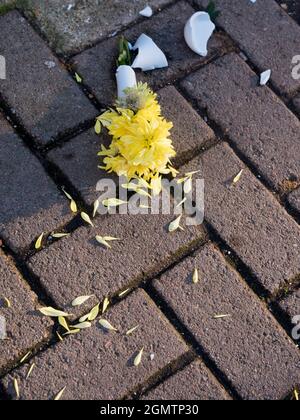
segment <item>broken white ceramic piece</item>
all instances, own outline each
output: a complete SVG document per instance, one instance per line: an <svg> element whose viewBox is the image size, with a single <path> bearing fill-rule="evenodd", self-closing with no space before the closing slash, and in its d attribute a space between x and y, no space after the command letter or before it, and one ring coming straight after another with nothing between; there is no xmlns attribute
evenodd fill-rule
<svg viewBox="0 0 300 420"><path fill-rule="evenodd" d="M205 57L208 53L207 46L208 42L214 31L216 27L214 23L212 22L209 14L205 12L197 12L187 22L185 27L184 34L186 42L191 49L196 53L201 56Z"/></svg>
<svg viewBox="0 0 300 420"><path fill-rule="evenodd" d="M271 70L266 70L268 71L263 72L260 77L260 85L263 86L267 84L271 77Z"/></svg>
<svg viewBox="0 0 300 420"><path fill-rule="evenodd" d="M124 91L128 88L132 88L137 86L137 84L136 75L134 71L131 67L126 65L123 65L118 67L116 74L117 83L118 91L118 98L120 99L125 97L125 95Z"/></svg>
<svg viewBox="0 0 300 420"><path fill-rule="evenodd" d="M145 17L146 17L150 18L153 14L153 11L151 7L149 6L146 7L141 11L138 13L141 15Z"/></svg>
<svg viewBox="0 0 300 420"><path fill-rule="evenodd" d="M142 34L138 39L135 45L134 44L133 50L138 50L138 54L132 65L132 68L139 68L144 71L148 71L161 68L168 67L168 63L167 59L165 55L162 51L148 35Z"/></svg>

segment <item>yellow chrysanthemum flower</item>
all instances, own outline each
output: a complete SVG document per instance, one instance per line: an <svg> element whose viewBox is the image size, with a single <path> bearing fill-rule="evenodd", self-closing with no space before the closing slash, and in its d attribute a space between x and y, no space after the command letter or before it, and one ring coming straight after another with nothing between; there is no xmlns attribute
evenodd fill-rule
<svg viewBox="0 0 300 420"><path fill-rule="evenodd" d="M99 155L104 157L104 168L109 172L114 172L119 176L125 176L130 180L134 178L139 178L148 182L154 192L159 193L161 189L161 176L170 173L174 175L174 171L169 160L177 155L170 139L170 131L174 125L170 122L167 122L161 115L161 109L157 101L157 96L149 89L147 85L139 84L136 89L128 89L126 97L117 103L118 109L107 111L97 119L106 128L112 137L112 142L108 150L103 146ZM132 108L123 108L121 106L126 104ZM142 107L137 109L137 105Z"/></svg>

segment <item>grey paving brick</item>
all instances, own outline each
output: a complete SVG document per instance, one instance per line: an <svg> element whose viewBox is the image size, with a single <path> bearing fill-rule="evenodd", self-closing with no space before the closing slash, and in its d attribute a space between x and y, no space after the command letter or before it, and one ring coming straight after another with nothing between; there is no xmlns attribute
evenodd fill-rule
<svg viewBox="0 0 300 420"><path fill-rule="evenodd" d="M69 208L68 202L45 172L41 164L28 149L24 146L22 141L14 132L3 117L0 114L0 164L1 172L0 195L0 237L5 240L14 251L18 252L25 248L43 232L49 232L69 222L73 217Z"/></svg>
<svg viewBox="0 0 300 420"><path fill-rule="evenodd" d="M0 374L9 369L23 358L27 352L32 350L45 341L50 338L50 333L52 322L48 319L43 319L38 316L36 311L38 307L37 298L30 290L28 286L14 267L11 261L0 251L0 316L5 318L7 339L4 340L0 339L0 351L1 355L0 362ZM9 300L12 307L8 308L5 299Z"/></svg>
<svg viewBox="0 0 300 420"><path fill-rule="evenodd" d="M219 34L215 34L211 40L209 46L209 56L205 58L198 56L190 50L184 40L183 34L184 26L188 18L194 13L194 9L183 1L162 12L153 18L133 27L133 28L124 32L125 38L134 43L143 32L151 37L165 53L169 62L169 67L167 68L146 73L138 72L138 78L149 83L155 89L162 87L167 83L172 82L194 68L205 63L209 59L223 53L227 49L228 45L223 36ZM118 45L119 37L115 37L107 40L75 57L73 61L76 69L83 77L85 84L89 86L100 102L105 105L110 105L116 98L116 87L114 74L116 70L116 58L118 55Z"/></svg>
<svg viewBox="0 0 300 420"><path fill-rule="evenodd" d="M158 401L169 400L177 401L218 400L230 400L229 396L220 384L216 380L203 364L201 361L195 361L183 370L171 377L156 388L151 391L142 398L142 400Z"/></svg>
<svg viewBox="0 0 300 420"><path fill-rule="evenodd" d="M265 289L274 294L280 287L284 286L297 276L300 272L299 250L300 246L299 225L293 220L278 202L261 184L235 155L226 143L211 149L202 156L197 158L188 165L182 168L182 172L197 170L202 171L195 177L204 178L206 195L205 200L205 218L252 271ZM237 185L232 185L234 179L242 169L245 169Z"/></svg>
<svg viewBox="0 0 300 420"><path fill-rule="evenodd" d="M241 397L248 400L266 400L281 399L287 396L300 379L300 356L298 350L265 307L234 270L226 263L221 254L210 245L205 247L192 258L187 259L157 280L153 285L172 308L208 354L214 361L219 369L225 374ZM196 267L198 268L200 281L197 285L191 283L190 277ZM215 315L230 315L230 317L215 320Z"/></svg>
<svg viewBox="0 0 300 420"><path fill-rule="evenodd" d="M112 215L105 217L98 217L95 221L95 228L88 228L84 227L76 231L72 236L58 242L31 258L29 265L33 272L39 277L41 282L58 306L71 310L70 304L75 297L93 293L100 301L106 296L110 296L128 288L149 275L153 275L174 261L196 242L203 240L204 236L201 226L187 227L184 232L168 233L167 227L175 217L171 215L139 215ZM119 237L120 241L113 243L112 249L104 249L94 239L96 235Z"/></svg>
<svg viewBox="0 0 300 420"><path fill-rule="evenodd" d="M97 112L67 72L53 55L45 43L18 12L12 12L0 17L1 32L0 47L1 54L6 58L6 80L1 80L0 93L21 123L26 129L40 144L45 145L54 138L72 129L96 116Z"/></svg>
<svg viewBox="0 0 300 420"><path fill-rule="evenodd" d="M141 18L139 13L148 3L156 13L159 8L173 2L170 0L148 0L145 4L145 0L80 0L72 3L68 0L53 0L50 2L42 2L39 0L27 0L26 10L29 15L34 17L36 22L52 44L59 52L69 53L80 50L108 36Z"/></svg>
<svg viewBox="0 0 300 420"><path fill-rule="evenodd" d="M111 140L105 135L97 136L92 129L78 136L61 147L53 150L48 154L48 158L60 168L69 179L88 205L92 205L98 196L96 189L97 182L102 178L106 178L110 176L104 171L98 168L101 161L97 154L100 150L100 144L102 143L107 147ZM193 157L202 147L214 139L214 133L202 119L178 92L174 87L168 87L159 91L160 102L163 109L163 115L175 124L172 133L172 137L175 148L177 152L177 156L174 163L184 162L189 158Z"/></svg>
<svg viewBox="0 0 300 420"><path fill-rule="evenodd" d="M300 212L300 189L298 189L294 191L289 195L288 200L292 207L293 207L298 211Z"/></svg>
<svg viewBox="0 0 300 420"><path fill-rule="evenodd" d="M254 4L249 0L216 0L215 3L217 7L221 12L217 22L239 45L245 52L252 62L262 71L272 68L272 81L276 87L282 94L291 95L300 88L300 80L295 80L292 76L292 70L294 66L292 62L293 57L299 53L300 26L273 0L268 0L258 1ZM208 0L196 0L199 5L205 6L208 4Z"/></svg>
<svg viewBox="0 0 300 420"><path fill-rule="evenodd" d="M182 85L193 99L197 100L200 106L206 109L209 117L217 122L235 145L248 160L252 162L274 188L283 189L286 182L292 180L300 180L300 151L299 144L300 122L276 96L266 87L258 87L258 79L245 62L235 54L230 54L190 76L183 81Z"/></svg>
<svg viewBox="0 0 300 420"><path fill-rule="evenodd" d="M90 329L67 339L36 357L34 361L36 365L28 381L24 380L28 370L27 366L18 370L4 379L5 388L11 397L15 399L15 393L12 386L12 379L16 377L20 385L20 400L51 400L62 388L67 386L62 399L71 400L112 400L121 399L141 385L171 362L184 355L188 349L181 338L143 291L139 291L113 308L106 318L118 329L119 333L106 333L96 324ZM134 368L133 363L134 357L144 347L144 356L140 366ZM131 336L125 336L128 330L139 324L138 330ZM156 353L154 361L149 360L152 352Z"/></svg>

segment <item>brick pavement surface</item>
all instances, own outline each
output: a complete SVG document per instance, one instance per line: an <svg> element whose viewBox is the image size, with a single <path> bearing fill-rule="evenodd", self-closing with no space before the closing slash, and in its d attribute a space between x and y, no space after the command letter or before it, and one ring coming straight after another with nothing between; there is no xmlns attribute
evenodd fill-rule
<svg viewBox="0 0 300 420"><path fill-rule="evenodd" d="M27 247L43 232L49 232L54 229L66 224L72 217L66 198L60 193L57 187L54 183L46 174L41 164L24 145L21 139L16 135L3 116L0 115L0 161L1 175L0 194L1 198L0 203L0 235L14 251L20 252Z"/></svg>
<svg viewBox="0 0 300 420"><path fill-rule="evenodd" d="M262 286L271 293L275 293L283 286L299 274L300 269L298 256L300 247L299 227L296 223L279 204L275 198L268 192L235 155L228 145L222 144L212 149L182 168L182 172L201 170L196 176L204 178L206 191L205 204L205 214L207 220L257 277ZM233 180L243 168L244 171L238 183L233 186Z"/></svg>
<svg viewBox="0 0 300 420"><path fill-rule="evenodd" d="M7 370L17 363L30 351L51 337L51 330L52 322L48 319L42 319L37 313L37 308L41 306L37 302L37 298L14 267L12 262L0 250L0 315L5 318L6 328L6 340L0 340L0 350L1 354L0 365L0 373L3 374Z"/></svg>
<svg viewBox="0 0 300 420"><path fill-rule="evenodd" d="M78 230L70 237L58 242L48 249L31 258L29 262L29 267L40 279L43 286L58 306L69 310L70 303L78 296L93 294L100 300L107 296L112 296L131 287L146 276L153 275L164 269L182 255L194 244L203 240L205 236L201 227L197 226L187 228L184 232L179 231L170 235L167 229L169 224L175 217L171 215L111 215L104 219L100 217L95 223L95 229L84 227ZM110 250L106 249L99 245L95 239L95 235L119 237L120 241L115 242Z"/></svg>
<svg viewBox="0 0 300 420"><path fill-rule="evenodd" d="M286 181L295 179L300 183L300 154L299 141L300 125L299 121L286 107L268 88L259 86L258 78L236 53L225 57L208 66L185 79L182 83L183 88L197 101L202 108L206 109L209 117L218 123L234 144L243 154L246 158L250 160L267 179L270 184L278 188L283 187Z"/></svg>
<svg viewBox="0 0 300 420"><path fill-rule="evenodd" d="M107 148L110 141L104 133L101 139L94 133L93 129L80 135L60 148L56 148L48 154L48 158L66 174L73 185L80 193L84 200L88 205L92 205L98 197L96 189L97 182L102 179L107 177L107 173L99 169L100 159L96 156L100 149L100 145L101 141ZM172 138L177 154L175 163L184 162L213 141L214 137L214 133L178 92L174 87L166 87L158 92L163 111L163 115L169 120L174 122L174 128L172 131Z"/></svg>
<svg viewBox="0 0 300 420"><path fill-rule="evenodd" d="M118 329L118 333L103 331L99 324L77 336L68 338L34 359L35 367L29 380L25 380L28 370L28 365L16 371L5 379L4 384L12 398L16 397L14 388L12 384L13 379L17 379L20 385L20 399L45 400L53 399L62 388L67 387L62 399L91 400L121 399L136 389L169 364L185 354L189 350L185 343L144 292L139 291L114 308L106 318L112 325ZM144 347L144 356L140 366L136 367L133 364L136 355ZM136 326L140 327L130 336L126 336L126 332ZM151 354L155 355L155 361L151 361Z"/></svg>
<svg viewBox="0 0 300 420"><path fill-rule="evenodd" d="M299 314L299 202L299 114L299 79L292 77L292 57L299 54L299 27L293 4L280 7L275 1L215 0L221 15L217 18L218 29L210 39L208 57L199 57L188 48L183 37L184 22L195 12L207 4L206 0L189 1L149 0L156 13L150 20L138 16L144 1L113 1L42 2L35 0L7 2L18 6L19 11L9 12L4 1L0 0L0 55L6 59L7 79L0 81L0 245L5 249L0 251L0 316L6 319L9 340L0 341L0 400L17 397L13 379L18 381L21 399L53 399L64 386L63 399L105 399L140 398L144 400L185 399L230 399L230 395L244 399L284 399L300 386L300 353L294 342L288 320ZM96 182L107 176L96 167L101 163L96 154L109 140L106 133L95 136L93 118L101 112L90 102L92 92L100 105L110 106L116 97L114 72L119 33L134 42L142 32L151 36L167 55L170 67L147 73L137 72L139 80L146 81L157 91L165 117L175 122L172 136L177 153L174 163L182 173L197 170L193 178L205 180L205 226L185 226L171 235L167 228L176 215L124 215L96 216L93 227L81 225L60 188L67 185L74 196L82 199L87 212L97 197ZM102 316L118 329L117 333L102 331L96 319L91 328L59 341L56 332L64 333L48 318L44 318L37 310L42 304L69 311L72 322L106 297L110 298L109 310ZM27 251L41 233L68 231L70 236L46 244L40 251ZM94 240L96 235L118 237L110 249L104 248ZM263 88L258 85L260 71L272 68L271 83ZM77 296L93 294L84 305L74 308L70 304ZM140 366L133 367L134 358L145 348ZM83 77L83 90L73 78L74 70ZM35 356L18 367L22 357L30 350ZM196 267L199 275L198 284L191 282ZM33 362L35 366L28 380L24 380ZM136 330L128 337L125 332L136 326ZM53 51L65 53L59 59ZM226 250L226 261L219 249Z"/></svg>
<svg viewBox="0 0 300 420"><path fill-rule="evenodd" d="M54 138L71 130L96 116L97 112L84 95L82 95L79 88L39 36L18 12L10 12L0 18L1 31L0 46L1 53L6 59L7 67L6 71L7 75L6 80L1 81L1 95L24 127L40 144L45 145Z"/></svg>
<svg viewBox="0 0 300 420"><path fill-rule="evenodd" d="M198 361L191 364L183 370L170 378L156 388L145 395L142 399L145 400L155 401L166 400L177 400L181 401L188 400L194 401L199 400L230 400L229 396L219 383L218 383L201 362Z"/></svg>
<svg viewBox="0 0 300 420"><path fill-rule="evenodd" d="M145 8L145 0L114 0L113 2L105 0L80 0L72 3L68 0L53 0L50 2L46 2L38 0L27 0L27 2L25 10L29 16L33 16L52 45L58 52L69 53L86 47L110 35L141 18L139 12ZM173 0L148 0L147 4L152 7L154 12L158 11L161 7L173 2Z"/></svg>
<svg viewBox="0 0 300 420"><path fill-rule="evenodd" d="M155 281L154 286L176 313L179 318L192 333L204 349L226 375L240 395L246 399L274 399L283 398L300 379L300 356L298 351L263 305L250 290L233 269L228 266L219 252L211 246L205 246L194 258L189 258L164 275L159 280ZM191 275L196 267L199 271L199 284L194 285L191 281ZM223 319L214 319L218 315L231 315Z"/></svg>
<svg viewBox="0 0 300 420"><path fill-rule="evenodd" d="M300 79L296 80L291 77L292 71L294 66L292 62L294 56L299 54L299 48L300 26L273 0L265 0L254 3L249 0L216 0L215 3L218 9L221 13L217 21L220 26L236 41L241 48L260 71L264 71L267 69L272 69L272 81L278 90L282 93L290 96L300 88ZM207 0L195 0L198 4L205 7L210 2Z"/></svg>
<svg viewBox="0 0 300 420"><path fill-rule="evenodd" d="M204 63L208 60L225 52L228 47L228 43L222 35L217 34L211 39L210 43L209 56L205 58L198 56L191 51L186 44L182 36L185 23L194 11L191 6L185 2L178 2L176 5L162 12L148 21L146 21L124 32L123 35L130 41L134 43L141 34L144 33L151 37L165 53L169 63L169 67L167 68L147 73L138 73L139 80L148 82L152 87L156 89L183 76L187 72ZM112 103L116 99L115 95L116 89L114 74L115 70L115 59L118 49L118 36L104 42L80 54L73 59L74 66L79 74L83 77L84 83L88 85L96 96L100 103L107 105Z"/></svg>

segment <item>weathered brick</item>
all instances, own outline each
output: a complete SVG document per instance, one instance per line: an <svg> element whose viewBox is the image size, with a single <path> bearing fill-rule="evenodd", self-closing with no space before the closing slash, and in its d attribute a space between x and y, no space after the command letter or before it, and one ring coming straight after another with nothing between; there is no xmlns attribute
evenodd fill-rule
<svg viewBox="0 0 300 420"><path fill-rule="evenodd" d="M5 239L10 247L17 252L29 245L38 236L43 232L48 232L65 224L71 220L72 215L69 209L68 202L60 192L52 181L46 174L40 163L24 145L20 138L16 135L12 129L0 114L0 161L1 173L0 194L1 198L0 203L0 236Z"/></svg>
<svg viewBox="0 0 300 420"><path fill-rule="evenodd" d="M297 349L266 308L239 276L225 261L220 253L210 245L205 247L192 258L187 259L162 276L160 280L155 281L154 285L158 292L167 302L201 345L204 350L227 377L240 396L244 399L281 399L286 396L300 380L300 355ZM197 285L193 284L190 278L196 266L199 271L200 280ZM215 319L215 315L231 315L223 319Z"/></svg>
<svg viewBox="0 0 300 420"><path fill-rule="evenodd" d="M172 81L215 56L222 53L227 46L221 35L215 34L210 42L209 49L209 56L206 58L201 57L192 52L187 45L184 40L183 34L184 26L188 18L194 13L194 9L183 1L162 12L153 18L133 27L133 28L122 33L129 41L134 42L143 32L151 37L165 53L169 62L169 67L167 68L146 73L138 73L139 79L148 82L155 90ZM82 53L74 58L74 64L78 72L83 76L85 84L89 86L95 95L102 104L109 105L116 99L116 83L115 85L116 58L118 55L118 44L119 38L115 37L104 42Z"/></svg>
<svg viewBox="0 0 300 420"><path fill-rule="evenodd" d="M298 189L296 190L290 194L288 198L289 202L291 205L293 207L298 211L300 212L300 189Z"/></svg>
<svg viewBox="0 0 300 420"><path fill-rule="evenodd" d="M198 101L199 105L207 110L209 117L217 122L228 135L236 147L250 160L275 188L281 188L285 181L292 179L300 179L300 153L299 142L300 122L276 96L266 87L258 87L258 79L244 61L234 54L230 54L190 76L181 83L191 97Z"/></svg>
<svg viewBox="0 0 300 420"><path fill-rule="evenodd" d="M119 331L119 333L106 333L97 325L54 346L34 359L35 367L29 379L25 379L29 366L23 367L4 379L5 388L12 398L16 398L12 385L13 378L17 378L20 386L20 399L25 400L51 400L62 388L67 386L62 399L73 400L112 400L121 399L141 385L171 362L184 355L188 349L181 338L143 291L139 291L115 307L106 317ZM139 367L133 367L134 357L144 346L144 356ZM128 330L137 325L140 326L132 336L125 336ZM150 360L151 352L155 354L154 362Z"/></svg>
<svg viewBox="0 0 300 420"><path fill-rule="evenodd" d="M98 196L96 189L97 182L102 178L106 178L110 176L104 171L98 168L101 161L97 154L100 150L101 141L107 147L111 139L104 135L99 138L94 132L94 130L89 130L70 141L61 147L53 150L48 154L48 158L59 167L61 171L65 173L88 205L92 204ZM174 123L174 127L172 131L172 137L175 148L177 152L177 156L174 163L185 161L195 155L197 151L210 142L214 138L214 133L178 92L174 87L167 87L158 92L163 111L163 115Z"/></svg>
<svg viewBox="0 0 300 420"><path fill-rule="evenodd" d="M300 316L300 290L297 290L287 297L280 302L280 307L287 313L290 318L291 322L295 316Z"/></svg>
<svg viewBox="0 0 300 420"><path fill-rule="evenodd" d="M0 45L1 54L6 58L7 74L6 80L1 81L0 93L16 115L20 122L37 141L44 145L61 134L73 129L80 124L93 118L97 112L67 72L53 55L50 50L21 15L17 12L12 12L0 17L1 34Z"/></svg>
<svg viewBox="0 0 300 420"><path fill-rule="evenodd" d="M189 400L194 401L201 400L230 400L229 396L223 388L217 381L203 364L202 362L196 361L180 372L170 378L153 390L151 391L142 398L144 400L153 400L157 401L168 400L178 401Z"/></svg>
<svg viewBox="0 0 300 420"><path fill-rule="evenodd" d="M290 95L300 87L300 80L295 80L292 76L292 70L294 66L292 62L294 56L300 53L299 49L300 29L299 25L292 19L288 15L274 0L268 0L258 1L254 4L247 0L216 0L215 3L221 13L217 21L220 26L238 43L241 49L245 51L250 60L262 71L268 69L272 69L272 81L278 90L283 94ZM208 0L196 0L199 5L205 6L208 4Z"/></svg>
<svg viewBox="0 0 300 420"><path fill-rule="evenodd" d="M283 286L300 273L299 251L300 247L299 227L278 202L261 184L249 170L245 168L240 180L236 185L232 185L235 177L245 166L225 143L215 147L183 168L182 172L197 170L201 171L196 177L204 178L206 195L205 200L205 218L252 271L266 290L273 293Z"/></svg>
<svg viewBox="0 0 300 420"><path fill-rule="evenodd" d="M6 322L6 327L7 339L4 340L0 339L0 351L1 355L0 362L0 374L14 365L28 352L49 338L52 322L48 319L43 319L37 316L36 312L38 305L36 296L31 291L12 264L12 263L0 250L0 316L4 317ZM4 298L9 300L12 307L8 308Z"/></svg>
<svg viewBox="0 0 300 420"><path fill-rule="evenodd" d="M42 2L39 0L27 0L26 9L29 13L33 11L37 23L55 48L60 52L69 53L82 49L97 41L109 36L113 33L132 23L140 18L139 13L145 6L145 0L115 0L111 1L101 0L81 0L72 5L69 0L53 0L50 2ZM148 0L148 4L156 11L161 7L166 5L173 0ZM74 6L68 10L69 5Z"/></svg>
<svg viewBox="0 0 300 420"><path fill-rule="evenodd" d="M105 217L99 217L95 221L95 229L83 227L69 237L54 244L31 258L29 265L33 272L39 277L42 284L59 307L66 308L71 311L70 304L75 297L93 293L100 301L106 296L115 294L132 286L145 277L153 275L165 267L185 252L196 241L200 241L204 239L203 229L199 226L187 227L184 232L168 233L168 225L175 217L171 215L149 215L112 215ZM121 239L113 244L112 249L105 249L98 244L95 239L95 235L108 236L113 236Z"/></svg>

